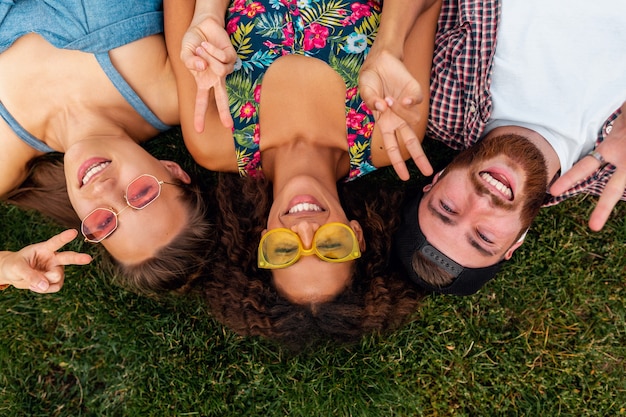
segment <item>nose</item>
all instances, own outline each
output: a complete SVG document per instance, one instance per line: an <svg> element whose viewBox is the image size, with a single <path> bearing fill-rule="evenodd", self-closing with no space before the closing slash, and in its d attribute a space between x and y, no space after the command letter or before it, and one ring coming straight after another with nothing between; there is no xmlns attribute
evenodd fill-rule
<svg viewBox="0 0 626 417"><path fill-rule="evenodd" d="M493 209L493 204L491 195L487 193L478 193L480 194L475 194L471 206L478 211L490 210Z"/></svg>
<svg viewBox="0 0 626 417"><path fill-rule="evenodd" d="M122 212L128 205L124 197L125 193L125 190L119 190L118 183L115 179L111 178L97 181L93 183L90 189L90 199L94 201L98 201L100 205L109 206L117 210L118 214Z"/></svg>
<svg viewBox="0 0 626 417"><path fill-rule="evenodd" d="M490 193L472 193L465 210L462 210L461 217L465 217L473 220L482 219L489 221L508 213L508 211L494 204L493 197Z"/></svg>
<svg viewBox="0 0 626 417"><path fill-rule="evenodd" d="M312 245L312 242L315 232L319 229L320 225L315 222L305 221L301 221L290 227L293 232L297 233L300 238L305 249L311 249Z"/></svg>
<svg viewBox="0 0 626 417"><path fill-rule="evenodd" d="M94 195L98 195L102 196L111 191L116 186L116 181L111 178L108 178L103 180L96 180L92 185L91 189Z"/></svg>

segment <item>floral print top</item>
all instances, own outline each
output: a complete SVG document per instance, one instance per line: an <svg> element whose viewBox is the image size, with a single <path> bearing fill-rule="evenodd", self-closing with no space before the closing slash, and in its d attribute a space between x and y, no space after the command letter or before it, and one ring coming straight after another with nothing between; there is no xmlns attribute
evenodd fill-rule
<svg viewBox="0 0 626 417"><path fill-rule="evenodd" d="M259 126L258 115L263 76L272 62L283 55L296 54L313 57L323 60L343 78L346 85L346 130L350 162L350 172L348 180L364 175L376 169L371 162L371 137L374 126L374 117L361 98L357 89L359 71L377 32L381 10L381 1L375 0L233 0L227 12L226 27L238 56L234 72L227 77L227 88L231 112L235 124L233 132L240 176L262 177L259 145L261 136Z"/></svg>

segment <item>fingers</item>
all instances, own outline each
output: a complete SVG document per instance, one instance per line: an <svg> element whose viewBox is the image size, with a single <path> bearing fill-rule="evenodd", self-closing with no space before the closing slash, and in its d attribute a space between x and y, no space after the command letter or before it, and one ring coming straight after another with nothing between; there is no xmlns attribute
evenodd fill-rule
<svg viewBox="0 0 626 417"><path fill-rule="evenodd" d="M89 254L70 251L66 251L64 252L60 252L55 254L56 265L86 265L90 263L93 259Z"/></svg>
<svg viewBox="0 0 626 417"><path fill-rule="evenodd" d="M236 53L233 60L232 55L223 50L212 47L210 50L218 54L217 56L207 50L204 45L212 46L207 43L202 43L203 47L196 48L196 55L204 60L207 65L204 69L209 68L219 77L225 77L232 72L236 58Z"/></svg>
<svg viewBox="0 0 626 417"><path fill-rule="evenodd" d="M410 179L410 175L408 171L408 169L404 160L391 160L394 169L398 176L402 181L407 181Z"/></svg>
<svg viewBox="0 0 626 417"><path fill-rule="evenodd" d="M51 293L58 292L64 284L64 272L62 267L58 266L42 274L31 274L29 289L34 292L39 293Z"/></svg>
<svg viewBox="0 0 626 417"><path fill-rule="evenodd" d="M50 285L47 280L43 279L40 280L34 279L31 283L28 289L33 292L42 294L47 292L50 287Z"/></svg>
<svg viewBox="0 0 626 417"><path fill-rule="evenodd" d="M598 203L593 211L589 221L589 226L591 230L598 231L603 228L611 213L616 204L619 202L626 188L626 171L622 170L616 170L603 191Z"/></svg>
<svg viewBox="0 0 626 417"><path fill-rule="evenodd" d="M214 88L215 98L219 116L222 123L226 128L231 129L234 125L230 110L228 95L224 84L220 83L219 85Z"/></svg>
<svg viewBox="0 0 626 417"><path fill-rule="evenodd" d="M413 95L404 95L399 102L394 100L388 96L385 100L393 112L396 114L410 126L417 126L421 120L421 116L419 112L419 107L416 106L423 100L419 96Z"/></svg>
<svg viewBox="0 0 626 417"><path fill-rule="evenodd" d="M42 243L43 248L52 252L56 252L65 245L73 240L77 235L78 231L74 229L68 229L52 237L46 241Z"/></svg>
<svg viewBox="0 0 626 417"><path fill-rule="evenodd" d="M384 129L384 123L380 123L383 140L383 144L388 156L390 162L398 176L402 181L407 181L410 177L404 158L402 156L396 135L394 129Z"/></svg>
<svg viewBox="0 0 626 417"><path fill-rule="evenodd" d="M204 131L205 121L205 116L209 106L209 91L210 90L198 87L196 97L194 111L194 128L196 132L201 133Z"/></svg>
<svg viewBox="0 0 626 417"><path fill-rule="evenodd" d="M587 156L578 161L574 166L558 179L554 183L550 188L550 192L554 197L562 194L581 181L593 174L599 167L600 162L591 156Z"/></svg>
<svg viewBox="0 0 626 417"><path fill-rule="evenodd" d="M36 293L43 294L55 293L59 291L62 287L65 281L61 280L59 282L53 283L47 283L44 279L36 285L32 285L28 287L29 290Z"/></svg>
<svg viewBox="0 0 626 417"><path fill-rule="evenodd" d="M183 48L181 52L180 59L184 64L187 69L191 71L203 71L208 67L208 63L203 59L197 56L194 51L186 48Z"/></svg>
<svg viewBox="0 0 626 417"><path fill-rule="evenodd" d="M212 58L227 66L227 67L231 64L236 60L236 53L234 49L229 43L230 47L223 49L218 48L218 47L207 42L203 42L201 45L204 50L208 56L200 55L207 59L208 58Z"/></svg>
<svg viewBox="0 0 626 417"><path fill-rule="evenodd" d="M91 255L69 251L55 254L54 258L49 266L47 271L42 272L32 268L27 264L23 264L18 273L24 285L17 284L18 288L26 288L26 286L32 291L38 293L50 293L57 292L62 288L64 281L64 265L84 265L90 263L92 259Z"/></svg>
<svg viewBox="0 0 626 417"><path fill-rule="evenodd" d="M12 285L17 288L22 289L29 289L34 292L40 293L44 293L50 288L50 283L45 275L41 272L32 268L27 262L17 264L12 275ZM57 283L60 279L56 279Z"/></svg>
<svg viewBox="0 0 626 417"><path fill-rule="evenodd" d="M415 134L411 126L417 126L421 118L418 107L415 106L423 99L418 94L405 96L401 99L402 103L397 103L390 99L386 101L392 111L406 123L396 129L396 135L400 137L403 141L407 150L418 168L423 175L428 176L433 175L433 169L421 146L421 142ZM420 92L418 87L417 93Z"/></svg>
<svg viewBox="0 0 626 417"><path fill-rule="evenodd" d="M434 170L424 152L420 141L411 129L407 126L404 126L396 130L396 134L404 143L406 148L419 170L424 176L428 176L432 175Z"/></svg>
<svg viewBox="0 0 626 417"><path fill-rule="evenodd" d="M378 92L384 90L380 79L374 71L368 70L362 70L359 76L359 83L358 87L360 96L368 107L368 108L382 112L387 109L387 104L382 96Z"/></svg>
<svg viewBox="0 0 626 417"><path fill-rule="evenodd" d="M46 291L47 294L52 293L54 293L59 292L63 285L63 281L59 283L51 284L47 290Z"/></svg>
<svg viewBox="0 0 626 417"><path fill-rule="evenodd" d="M604 226L617 202L620 201L626 187L626 170L618 168L613 174L602 193L595 208L594 209L589 220L589 226L592 231L600 231ZM584 157L554 183L550 188L550 192L554 197L563 194L577 184L590 176L600 168L603 164L602 158L597 158L591 155L588 155Z"/></svg>
<svg viewBox="0 0 626 417"><path fill-rule="evenodd" d="M196 48L196 58L201 60L205 66L202 70L196 65L194 74L197 86L197 91L194 112L194 129L199 133L204 132L206 114L209 108L211 96L210 93L212 87L214 91L213 97L215 100L218 114L223 125L228 128L232 128L233 124L232 118L230 112L227 92L225 86L225 77L233 70L236 57L236 52L231 47L224 50L218 48L207 42L203 42L201 47Z"/></svg>

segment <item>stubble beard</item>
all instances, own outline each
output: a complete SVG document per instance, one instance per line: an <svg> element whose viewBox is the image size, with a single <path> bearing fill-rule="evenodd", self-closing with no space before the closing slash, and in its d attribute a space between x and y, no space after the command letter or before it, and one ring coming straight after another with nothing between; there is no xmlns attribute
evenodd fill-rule
<svg viewBox="0 0 626 417"><path fill-rule="evenodd" d="M486 187L478 180L480 172L478 167L486 161L503 156L510 160L514 168L519 167L524 173L524 179L523 186L518 188L514 196L514 200L509 204L501 199L494 199L494 203L506 209L514 210L521 206L522 223L527 227L538 212L545 199L547 191L547 167L544 156L538 148L525 137L513 134L506 134L485 138L475 145L461 152L448 166L447 171L463 168L468 168L475 187L480 187L477 191L484 194Z"/></svg>

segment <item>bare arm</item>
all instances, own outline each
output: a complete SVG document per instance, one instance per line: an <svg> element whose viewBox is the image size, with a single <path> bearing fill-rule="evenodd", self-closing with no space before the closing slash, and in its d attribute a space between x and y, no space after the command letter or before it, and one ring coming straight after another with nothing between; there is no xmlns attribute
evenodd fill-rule
<svg viewBox="0 0 626 417"><path fill-rule="evenodd" d="M231 129L221 119L226 111L232 126L224 82L227 72L216 76L205 85L198 79L208 68L198 71L189 69L187 65L198 66L198 61L206 63L205 59L197 57L197 50L203 41L199 34L194 33L199 28L190 26L198 17L194 12L205 16L206 10L200 11L200 3L212 5L209 9L217 12L218 6L225 10L227 2L223 0L199 2L196 8L194 0L165 0L164 5L166 42L177 84L180 118L185 144L196 162L208 169L219 171L237 171L237 167ZM223 27L225 11L219 17L207 18L211 26L215 27L225 34ZM223 94L219 100L223 109L220 114L216 100L218 94ZM226 37L228 44L231 48L230 40ZM220 18L221 26L216 22Z"/></svg>
<svg viewBox="0 0 626 417"><path fill-rule="evenodd" d="M375 41L361 70L359 84L361 94L366 103L374 112L383 140L388 159L387 163L391 163L401 179L406 180L409 176L404 160L410 155L424 175L432 175L432 168L421 147L428 117L429 101L429 83L435 34L441 0L421 0L408 2L396 0L389 0L384 3L379 30Z"/></svg>
<svg viewBox="0 0 626 417"><path fill-rule="evenodd" d="M204 130L204 115L209 107L210 93L212 88L220 119L224 126L230 128L233 124L229 110L228 101L225 85L225 78L233 69L237 57L225 28L225 16L229 0L201 0L196 2L193 17L182 39L180 58L196 80L197 90L194 117L194 127L198 133Z"/></svg>

